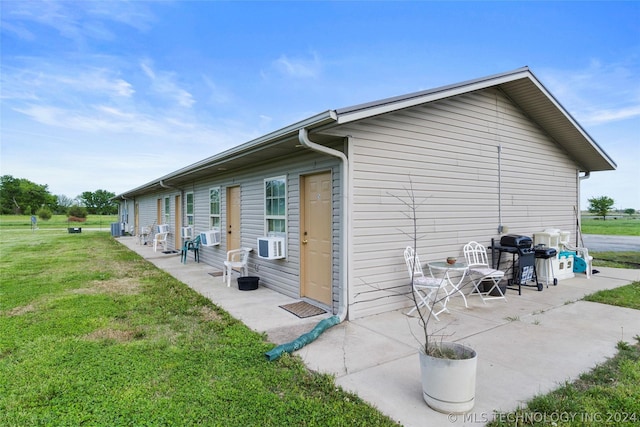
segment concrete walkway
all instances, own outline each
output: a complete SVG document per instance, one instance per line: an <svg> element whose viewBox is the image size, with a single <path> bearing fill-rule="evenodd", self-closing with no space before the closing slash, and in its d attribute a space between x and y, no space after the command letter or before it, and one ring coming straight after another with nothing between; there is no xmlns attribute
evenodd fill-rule
<svg viewBox="0 0 640 427"><path fill-rule="evenodd" d="M459 425L480 426L493 419L494 411L511 411L537 394L543 394L591 369L616 353L616 343L621 340L633 342L633 337L640 334L640 311L581 301L584 296L601 289L610 289L640 280L640 271L598 267L599 273L588 280L582 275L562 281L539 292L533 288L523 288L521 296L511 290L507 291L507 301L489 301L485 304L477 297L469 297L469 308L465 308L460 297L449 302L450 313L440 315L440 322L432 322L431 326L450 336L448 340L468 345L478 352L478 369L475 408L466 415L447 415L431 410L422 399L416 337L422 335L416 319L395 311L346 322L329 329L314 342L296 352L310 369L334 375L338 385L357 394L406 427ZM203 263L194 263L192 256L187 264L181 264L179 255L155 254L151 247L137 245L135 238L121 237L119 241L208 298L254 330L267 333L270 341L279 344L291 341L309 330L329 314L302 320L278 307L296 300L262 287L255 291L245 292L238 290L234 280L230 289L218 278L209 274L220 270Z"/></svg>

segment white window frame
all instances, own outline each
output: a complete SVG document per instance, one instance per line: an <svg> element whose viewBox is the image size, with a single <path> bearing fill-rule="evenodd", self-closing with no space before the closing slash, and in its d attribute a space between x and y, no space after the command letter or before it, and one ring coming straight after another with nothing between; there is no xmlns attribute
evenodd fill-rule
<svg viewBox="0 0 640 427"><path fill-rule="evenodd" d="M170 207L171 209L170 197L166 196L168 197L164 197L164 224L169 224L170 222L170 214L171 216Z"/></svg>
<svg viewBox="0 0 640 427"><path fill-rule="evenodd" d="M187 221L187 225L190 226L194 226L195 201L195 199L194 192L189 192L185 194L185 210ZM191 198L191 202L189 202L189 198Z"/></svg>
<svg viewBox="0 0 640 427"><path fill-rule="evenodd" d="M265 179L263 185L264 194L263 198L264 202L264 228L265 236L286 237L287 227L287 206L288 202L287 187L287 181L286 176L278 176ZM269 193L268 184L275 181L282 181L283 186L282 189L283 194L277 194ZM273 213L274 208L279 212ZM275 228L276 223L281 225ZM278 204L274 207L274 202Z"/></svg>
<svg viewBox="0 0 640 427"><path fill-rule="evenodd" d="M209 214L210 218L209 223L209 229L212 230L216 229L219 230L221 229L221 188L219 187L209 188ZM217 213L215 210L213 204L214 203L212 199L215 193L217 196Z"/></svg>

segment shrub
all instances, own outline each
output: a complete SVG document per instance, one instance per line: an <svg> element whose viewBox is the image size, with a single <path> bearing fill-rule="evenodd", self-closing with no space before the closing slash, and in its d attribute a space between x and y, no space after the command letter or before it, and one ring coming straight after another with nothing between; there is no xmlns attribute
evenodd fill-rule
<svg viewBox="0 0 640 427"><path fill-rule="evenodd" d="M74 221L78 221L78 219L82 219L79 221L83 221L87 216L87 208L76 205L73 205L75 206L70 207L68 213L69 220Z"/></svg>
<svg viewBox="0 0 640 427"><path fill-rule="evenodd" d="M52 213L50 209L45 207L41 207L36 213L36 215L42 220L46 220L44 221L51 219L52 215Z"/></svg>

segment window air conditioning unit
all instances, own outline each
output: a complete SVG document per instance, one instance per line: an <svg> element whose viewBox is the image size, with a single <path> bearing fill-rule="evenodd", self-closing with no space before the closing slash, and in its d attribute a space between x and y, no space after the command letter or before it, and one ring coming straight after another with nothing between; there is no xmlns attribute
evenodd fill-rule
<svg viewBox="0 0 640 427"><path fill-rule="evenodd" d="M193 237L193 228L189 226L185 227L181 227L181 237L184 239L192 239Z"/></svg>
<svg viewBox="0 0 640 427"><path fill-rule="evenodd" d="M157 225L158 231L158 233L169 233L169 225L167 224L160 224L162 225Z"/></svg>
<svg viewBox="0 0 640 427"><path fill-rule="evenodd" d="M282 237L262 237L257 239L258 255L260 258L267 259L281 259L286 257L285 244L285 239Z"/></svg>
<svg viewBox="0 0 640 427"><path fill-rule="evenodd" d="M221 239L221 233L219 229L215 229L207 231L200 233L201 243L204 246L215 246L220 245Z"/></svg>

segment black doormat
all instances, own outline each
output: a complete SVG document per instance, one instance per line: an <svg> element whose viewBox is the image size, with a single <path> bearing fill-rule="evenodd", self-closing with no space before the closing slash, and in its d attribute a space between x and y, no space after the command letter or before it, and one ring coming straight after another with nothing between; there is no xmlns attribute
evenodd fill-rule
<svg viewBox="0 0 640 427"><path fill-rule="evenodd" d="M166 254L176 254L179 252L175 250L167 250L169 251L164 251L161 253Z"/></svg>
<svg viewBox="0 0 640 427"><path fill-rule="evenodd" d="M304 318L316 316L327 312L323 309L310 304L304 301L293 303L279 306L289 312L295 315L300 318Z"/></svg>

